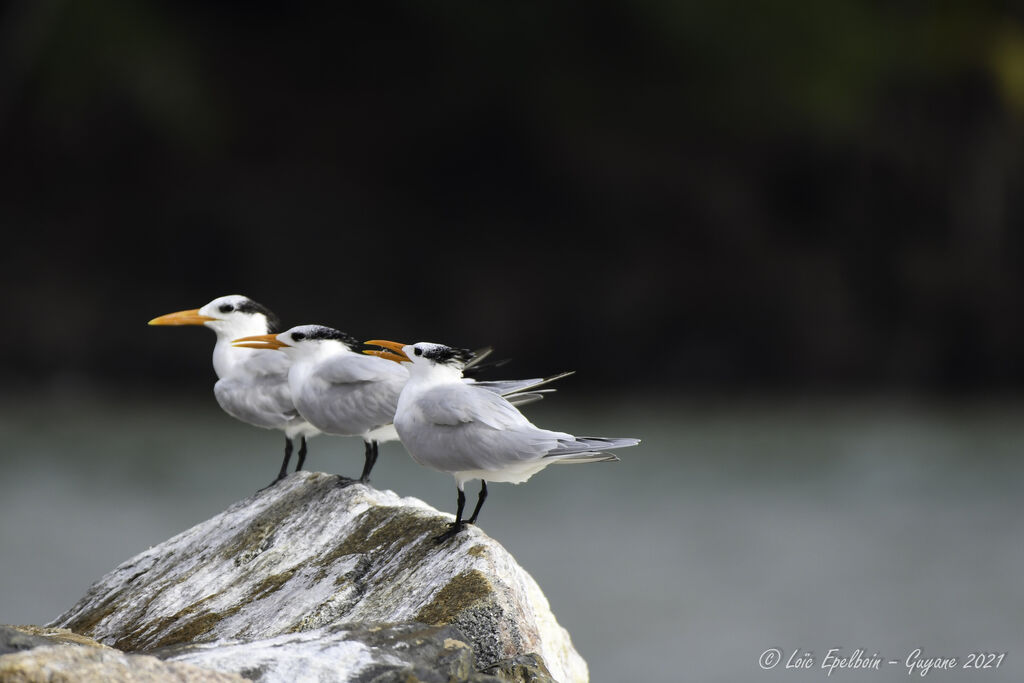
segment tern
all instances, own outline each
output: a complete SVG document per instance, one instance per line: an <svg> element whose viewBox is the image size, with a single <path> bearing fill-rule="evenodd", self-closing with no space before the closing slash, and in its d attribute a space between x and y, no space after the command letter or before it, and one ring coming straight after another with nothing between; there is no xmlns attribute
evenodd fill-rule
<svg viewBox="0 0 1024 683"><path fill-rule="evenodd" d="M264 351L235 348L230 342L240 336L267 333L278 327L277 317L266 307L243 295L230 295L217 298L200 308L175 312L154 318L148 324L157 326L201 325L211 329L218 335L213 354L213 366L218 379L214 387L215 397L222 409L236 419L257 427L282 430L285 434L284 459L275 483L286 476L295 437L300 440L296 470L301 470L307 454L306 439L320 432L300 416L293 403L287 379L289 359L281 354Z"/></svg>
<svg viewBox="0 0 1024 683"><path fill-rule="evenodd" d="M243 348L280 350L289 357L288 383L295 406L301 416L322 433L340 436L358 436L364 440L364 466L358 482L366 484L377 459L380 443L399 439L393 423L400 395L410 375L407 368L361 350L364 345L351 335L323 325L300 325L278 334L258 334L235 339L232 345ZM510 399L522 405L542 398L547 389L537 389L542 385L572 373L566 372L551 377L522 380L478 381L467 378L485 391L510 395ZM468 353L468 365L474 366L491 352L490 348Z"/></svg>
<svg viewBox="0 0 1024 683"><path fill-rule="evenodd" d="M399 398L394 424L403 445L417 463L453 475L457 486L457 508L455 520L437 540L444 541L460 532L466 524L475 524L487 494L487 482L523 483L548 465L619 460L607 449L637 445L640 439L630 438L577 437L569 433L546 430L533 425L511 402L497 393L463 381L463 371L469 356L466 350L435 343L421 342L409 345L383 340L372 340L365 343L391 350L366 352L409 367L410 376ZM476 505L469 519L463 520L465 501L464 484L476 478L482 481Z"/></svg>

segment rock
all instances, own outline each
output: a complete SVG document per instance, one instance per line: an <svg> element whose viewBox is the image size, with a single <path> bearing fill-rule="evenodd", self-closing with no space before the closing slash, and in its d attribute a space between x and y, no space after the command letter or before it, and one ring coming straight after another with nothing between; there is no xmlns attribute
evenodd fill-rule
<svg viewBox="0 0 1024 683"><path fill-rule="evenodd" d="M529 655L557 681L586 681L588 668L558 624L540 588L502 546L474 526L442 545L433 540L452 518L417 500L357 484L341 487L336 476L301 471L235 505L224 512L123 563L93 585L79 603L52 623L125 651L167 653L163 656L206 664L250 646L265 665L262 680L288 680L274 662L296 646L293 665L315 668L311 647L322 646L331 658L353 650L357 641L384 666L399 667L409 665L383 656L403 638L428 626L452 626L448 639L465 641L472 649L476 670L492 668L503 676L526 671L507 662ZM335 680L363 680L369 664L352 678Z"/></svg>
<svg viewBox="0 0 1024 683"><path fill-rule="evenodd" d="M153 656L128 654L113 649L75 645L48 645L21 652L0 656L0 681L8 683L242 683L246 680L237 674L211 671L187 663L165 662Z"/></svg>
<svg viewBox="0 0 1024 683"><path fill-rule="evenodd" d="M191 664L165 663L153 656L129 655L103 645L94 640L61 628L43 628L36 626L16 626L0 625L0 681L7 683L51 683L93 681L98 683L119 682L196 681L200 683L239 683L245 679L240 676L205 670Z"/></svg>
<svg viewBox="0 0 1024 683"><path fill-rule="evenodd" d="M25 650L41 646L62 645L83 645L92 647L103 648L108 647L92 639L75 633L68 629L60 628L49 628L32 625L0 625L0 654L5 654L9 652Z"/></svg>
<svg viewBox="0 0 1024 683"><path fill-rule="evenodd" d="M272 680L294 680L298 671L309 680L378 681L418 681L424 683L447 683L451 681L466 681L474 683L497 683L521 679L476 673L473 650L453 626L430 626L410 624L398 626L333 626L256 641L220 641L216 643L181 646L153 653L158 656L222 671L231 671L257 682Z"/></svg>
<svg viewBox="0 0 1024 683"><path fill-rule="evenodd" d="M0 655L32 649L36 647L54 645L50 639L34 633L29 633L23 628L4 625L0 627Z"/></svg>
<svg viewBox="0 0 1024 683"><path fill-rule="evenodd" d="M521 681L525 683L552 683L554 680L541 658L534 654L526 654L501 661L485 669L484 673L497 676L500 680L515 681Z"/></svg>

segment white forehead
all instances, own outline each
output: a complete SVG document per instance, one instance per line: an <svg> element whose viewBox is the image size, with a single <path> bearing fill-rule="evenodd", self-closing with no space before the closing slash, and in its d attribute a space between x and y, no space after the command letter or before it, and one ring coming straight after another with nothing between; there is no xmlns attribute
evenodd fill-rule
<svg viewBox="0 0 1024 683"><path fill-rule="evenodd" d="M245 296L236 294L219 297L199 309L200 314L223 320L249 321L260 320L265 320L268 328L273 329L279 324L275 315L265 307Z"/></svg>
<svg viewBox="0 0 1024 683"><path fill-rule="evenodd" d="M250 300L247 296L235 294L218 297L207 304L202 308L217 309L224 305L231 305L234 309Z"/></svg>

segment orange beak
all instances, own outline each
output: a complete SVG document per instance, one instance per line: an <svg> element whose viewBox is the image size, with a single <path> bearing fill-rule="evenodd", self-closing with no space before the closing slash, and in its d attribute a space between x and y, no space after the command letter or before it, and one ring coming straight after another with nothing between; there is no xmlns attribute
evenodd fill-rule
<svg viewBox="0 0 1024 683"><path fill-rule="evenodd" d="M160 316L149 321L149 325L169 326L190 325L201 325L209 321L217 320L217 318L210 317L199 314L199 309L189 309Z"/></svg>
<svg viewBox="0 0 1024 683"><path fill-rule="evenodd" d="M378 350L363 350L364 354L377 356L389 360L400 363L405 362L410 362L410 360L403 350L404 344L396 342L383 340L371 340L364 343L370 345L374 345L384 347L392 351Z"/></svg>
<svg viewBox="0 0 1024 683"><path fill-rule="evenodd" d="M276 334L266 334L264 335L256 335L239 338L232 341L232 346L243 348L264 349L279 349L290 346L278 340Z"/></svg>

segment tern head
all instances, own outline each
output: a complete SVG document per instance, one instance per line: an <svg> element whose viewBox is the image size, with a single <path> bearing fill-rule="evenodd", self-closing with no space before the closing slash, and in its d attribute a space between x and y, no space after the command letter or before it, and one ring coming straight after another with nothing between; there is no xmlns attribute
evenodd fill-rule
<svg viewBox="0 0 1024 683"><path fill-rule="evenodd" d="M363 352L398 362L411 363L414 371L418 369L447 368L460 373L474 356L474 352L468 349L457 348L438 343L420 342L413 344L405 344L383 340L371 340L365 344L383 347L391 351L368 350Z"/></svg>
<svg viewBox="0 0 1024 683"><path fill-rule="evenodd" d="M180 311L160 316L150 321L148 325L203 325L212 329L220 336L236 337L257 332L270 332L276 329L279 323L277 318L269 309L247 297L240 295L228 295L217 298L200 308Z"/></svg>
<svg viewBox="0 0 1024 683"><path fill-rule="evenodd" d="M237 347L263 349L278 349L293 357L302 357L353 349L361 344L354 337L336 329L320 325L303 325L294 327L279 334L254 335L235 339L231 344Z"/></svg>

